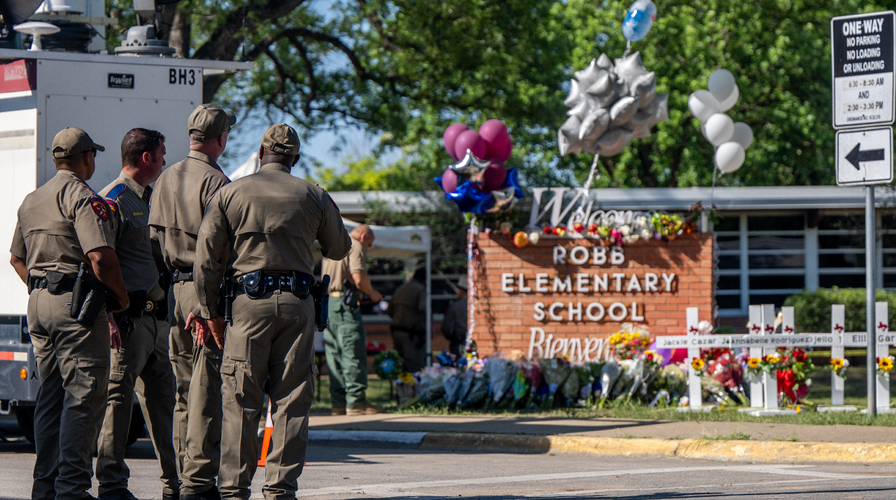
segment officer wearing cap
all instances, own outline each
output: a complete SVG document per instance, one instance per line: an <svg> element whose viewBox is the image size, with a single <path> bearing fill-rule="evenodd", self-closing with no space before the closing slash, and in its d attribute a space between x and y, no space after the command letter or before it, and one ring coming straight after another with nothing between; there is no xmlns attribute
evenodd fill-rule
<svg viewBox="0 0 896 500"><path fill-rule="evenodd" d="M85 182L94 174L96 153L105 149L94 142L84 130L71 127L60 131L54 138L51 150L57 171L54 177L26 197L18 211L18 218L12 241L10 262L19 276L28 286L29 295L27 319L41 383L37 397L34 420L36 458L33 476L32 499L67 500L91 499L92 455L103 418L109 376L110 344L120 345L118 337L111 338L105 303L108 296L109 313L128 308L128 299L114 248L109 206Z"/></svg>
<svg viewBox="0 0 896 500"><path fill-rule="evenodd" d="M122 170L119 177L101 191L108 204L117 208L116 252L131 305L128 310L115 314L110 324L121 332L122 349L112 350L108 403L98 445L96 471L100 500L135 500L128 488L129 469L124 461L131 419L135 387L162 472L163 500L176 499L180 488L172 439L172 420L175 402L174 377L168 355L169 341L168 325L158 322L166 320L165 294L158 282L159 274L152 254L149 224L151 185L158 178L165 163L165 137L158 131L136 128L127 133L121 143Z"/></svg>
<svg viewBox="0 0 896 500"><path fill-rule="evenodd" d="M314 263L312 244L317 238L324 256L340 260L352 246L338 209L324 190L289 173L298 160L300 143L295 131L285 124L275 124L265 132L259 152L260 172L240 179L221 189L207 210L197 240L194 274L202 312L218 345L224 345L224 359L221 370L224 407L223 434L229 438L222 442L220 489L222 498L248 499L258 457L257 432L266 388L274 409L272 445L265 464L267 481L264 488L265 498L294 498L306 455L308 419L314 392L313 332L315 308L309 293ZM226 346L219 285L227 272L232 272L235 285L231 327L226 327Z"/></svg>
<svg viewBox="0 0 896 500"><path fill-rule="evenodd" d="M199 304L193 282L193 271L196 237L206 208L218 191L229 181L216 162L225 149L229 130L237 122L234 114L213 104L202 104L193 111L188 121L191 151L184 160L166 169L159 178L152 193L149 223L152 229L152 237L164 266L173 276L169 294L170 358L176 381L176 402L173 428L174 444L178 457L178 469L181 475L181 500L217 498L216 478L220 461L221 423L220 367L222 351L214 342L197 346L194 354L194 339L186 324L191 314L199 315Z"/></svg>

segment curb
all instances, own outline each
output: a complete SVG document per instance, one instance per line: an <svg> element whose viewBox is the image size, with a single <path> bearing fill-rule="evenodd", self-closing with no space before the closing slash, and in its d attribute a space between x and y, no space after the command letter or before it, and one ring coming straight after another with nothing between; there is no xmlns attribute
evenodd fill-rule
<svg viewBox="0 0 896 500"><path fill-rule="evenodd" d="M420 448L460 448L521 453L584 453L596 455L631 457L679 458L724 461L777 462L896 463L896 445L888 444L794 442L765 441L711 440L692 439L672 440L644 438L618 438L575 436L539 436L427 433L421 443Z"/></svg>
<svg viewBox="0 0 896 500"><path fill-rule="evenodd" d="M677 458L722 461L737 461L774 463L787 462L892 463L896 460L896 444L840 443L689 439L673 440L646 438L623 438L576 436L548 436L431 432L342 431L328 430L309 430L309 441L344 441L378 443L390 443L415 446L421 449L460 449L528 454L554 453L581 453L604 456L630 457Z"/></svg>

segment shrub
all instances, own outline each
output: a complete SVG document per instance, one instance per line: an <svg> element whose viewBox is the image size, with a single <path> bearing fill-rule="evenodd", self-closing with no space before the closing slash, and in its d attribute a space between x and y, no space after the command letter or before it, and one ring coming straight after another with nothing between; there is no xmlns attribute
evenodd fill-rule
<svg viewBox="0 0 896 500"><path fill-rule="evenodd" d="M846 331L866 331L866 317L865 313L866 297L864 288L819 288L814 291L804 290L801 294L789 296L784 302L784 306L793 306L795 310L795 320L798 332L813 333L831 332L831 305L836 304L845 304ZM890 319L896 317L896 294L879 289L876 292L876 301L881 302L885 301L889 303L889 313Z"/></svg>

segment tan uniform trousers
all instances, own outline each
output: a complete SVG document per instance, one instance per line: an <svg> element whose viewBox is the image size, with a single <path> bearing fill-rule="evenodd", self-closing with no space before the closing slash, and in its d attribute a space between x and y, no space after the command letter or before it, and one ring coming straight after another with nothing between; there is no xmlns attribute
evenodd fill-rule
<svg viewBox="0 0 896 500"><path fill-rule="evenodd" d="M176 457L172 441L172 422L175 400L175 383L168 355L168 324L160 324L151 315L134 319L134 329L127 335L122 335L122 347L111 351L111 364L107 407L98 445L96 476L99 483L98 491L101 495L109 491L128 487L129 469L124 461L128 437L135 390L159 461L164 493L174 494L179 491L179 481L176 465Z"/></svg>
<svg viewBox="0 0 896 500"><path fill-rule="evenodd" d="M88 329L77 323L70 315L72 293L52 295L45 289L37 289L30 294L27 313L28 325L41 383L37 396L34 423L36 459L34 470L32 498L36 500L78 500L86 496L91 485L92 471L92 457L105 410L109 372L110 350L109 328L105 311L99 314L92 328Z"/></svg>
<svg viewBox="0 0 896 500"><path fill-rule="evenodd" d="M308 418L314 395L313 330L314 305L311 297L301 300L289 292L273 291L254 301L245 295L238 295L233 304L233 325L227 328L222 375L222 387L224 403L223 431L227 438L222 443L220 491L222 498L248 499L259 455L257 433L262 412L266 380L272 404L273 430L265 467L266 480L263 492L265 499L295 499L298 478L302 473L308 442Z"/></svg>
<svg viewBox="0 0 896 500"><path fill-rule="evenodd" d="M198 300L193 281L175 283L173 289L175 300L174 314L175 324L170 327L170 358L176 381L177 397L174 416L174 442L182 484L181 494L198 494L215 487L220 461L221 423L221 381L220 370L222 352L211 338L205 346L195 346L192 331L185 329L186 319L190 312L199 310Z"/></svg>

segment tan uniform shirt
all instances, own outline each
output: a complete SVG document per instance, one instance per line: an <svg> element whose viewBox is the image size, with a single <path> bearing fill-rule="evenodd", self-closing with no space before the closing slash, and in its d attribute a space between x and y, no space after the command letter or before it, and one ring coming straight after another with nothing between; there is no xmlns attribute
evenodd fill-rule
<svg viewBox="0 0 896 500"><path fill-rule="evenodd" d="M163 171L156 183L150 202L152 209L149 218L149 223L152 228L152 238L158 242L165 264L171 272L176 269L187 271L193 268L196 238L206 208L219 189L230 182L215 161L205 154L192 150L185 159Z"/></svg>
<svg viewBox="0 0 896 500"><path fill-rule="evenodd" d="M415 280L411 280L398 288L393 295L388 311L393 320L393 328L415 333L426 332L426 291L424 286Z"/></svg>
<svg viewBox="0 0 896 500"><path fill-rule="evenodd" d="M342 283L344 278L353 282L352 273L367 273L367 254L366 249L361 242L351 236L351 249L348 255L344 258L340 260L333 260L326 257L322 259L322 266L321 275L329 275L331 279L328 291L342 291L343 287Z"/></svg>
<svg viewBox="0 0 896 500"><path fill-rule="evenodd" d="M115 248L110 220L111 212L102 197L98 196L83 180L71 171L59 170L56 175L45 184L26 196L18 211L18 218L10 251L12 255L25 260L27 268L32 276L44 276L47 271L55 271L71 275L77 274L80 263L91 264L86 253L101 247Z"/></svg>
<svg viewBox="0 0 896 500"><path fill-rule="evenodd" d="M319 241L323 255L332 258L342 258L350 250L351 240L343 225L340 212L330 197L323 189L289 174L290 168L281 164L266 164L261 167L258 173L245 177L221 189L208 207L197 240L194 278L203 317L218 317L219 287L228 266L234 270L234 277L257 270L275 273L295 271L312 274L314 265L312 246L315 238Z"/></svg>
<svg viewBox="0 0 896 500"><path fill-rule="evenodd" d="M151 188L143 187L127 174L122 171L118 178L99 192L111 206L117 207L118 225L115 233L116 243L116 252L120 265L123 279L128 292L147 291L149 300L160 300L165 296L158 284L158 272L151 250L152 246L149 223Z"/></svg>

